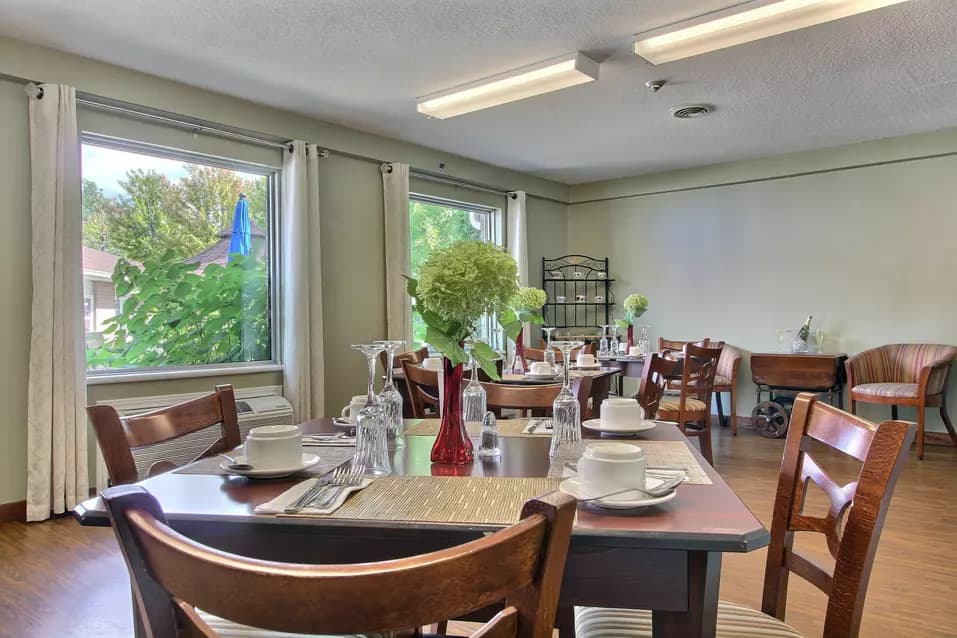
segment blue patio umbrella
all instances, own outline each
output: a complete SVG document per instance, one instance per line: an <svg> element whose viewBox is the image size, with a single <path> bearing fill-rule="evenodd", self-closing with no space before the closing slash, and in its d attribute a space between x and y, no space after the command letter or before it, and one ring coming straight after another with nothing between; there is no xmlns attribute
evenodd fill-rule
<svg viewBox="0 0 957 638"><path fill-rule="evenodd" d="M248 208L248 204L245 194L241 193L235 207L231 237L228 253L227 262L232 260L233 254L239 254L245 256L249 255L251 247L251 225Z"/></svg>

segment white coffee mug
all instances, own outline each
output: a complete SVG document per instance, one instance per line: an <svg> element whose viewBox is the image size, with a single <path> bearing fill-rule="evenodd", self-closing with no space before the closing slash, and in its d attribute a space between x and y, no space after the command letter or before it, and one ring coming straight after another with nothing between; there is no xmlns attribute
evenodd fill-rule
<svg viewBox="0 0 957 638"><path fill-rule="evenodd" d="M421 367L433 371L442 371L442 357L429 357L422 361Z"/></svg>
<svg viewBox="0 0 957 638"><path fill-rule="evenodd" d="M634 398L615 397L603 400L600 409L600 422L603 430L627 429L635 427L644 419L644 410Z"/></svg>
<svg viewBox="0 0 957 638"><path fill-rule="evenodd" d="M551 364L544 362L539 362L531 362L529 372L534 375L549 375L553 372Z"/></svg>
<svg viewBox="0 0 957 638"><path fill-rule="evenodd" d="M557 296L556 298L556 302L559 303L565 303L566 301L566 296Z"/></svg>
<svg viewBox="0 0 957 638"><path fill-rule="evenodd" d="M605 302L604 301L604 296L600 295L596 295L593 300L597 303Z"/></svg>
<svg viewBox="0 0 957 638"><path fill-rule="evenodd" d="M367 401L367 395L357 395L351 398L350 404L344 407L341 411L341 417L351 422L356 423L358 412L364 407Z"/></svg>
<svg viewBox="0 0 957 638"><path fill-rule="evenodd" d="M626 355L630 350L628 346L626 341L621 341L618 345L619 354Z"/></svg>
<svg viewBox="0 0 957 638"><path fill-rule="evenodd" d="M553 271L551 272L550 273L550 277L554 279L564 279L564 274L560 271Z"/></svg>
<svg viewBox="0 0 957 638"><path fill-rule="evenodd" d="M585 295L576 295L576 302L582 303L587 301L587 296Z"/></svg>
<svg viewBox="0 0 957 638"><path fill-rule="evenodd" d="M586 353L579 353L577 357L576 362L578 367L591 367L596 365L597 361L594 355Z"/></svg>
<svg viewBox="0 0 957 638"><path fill-rule="evenodd" d="M275 469L300 467L302 460L301 432L298 426L292 425L272 425L253 428L249 431L245 443L245 450L246 462L258 469Z"/></svg>
<svg viewBox="0 0 957 638"><path fill-rule="evenodd" d="M632 346L628 348L628 356L640 356L643 354L640 346Z"/></svg>
<svg viewBox="0 0 957 638"><path fill-rule="evenodd" d="M584 277L584 273L581 271L574 271L573 274L573 278L582 278Z"/></svg>
<svg viewBox="0 0 957 638"><path fill-rule="evenodd" d="M599 271L596 276L597 276L598 279L604 279L607 277L607 273L603 271Z"/></svg>
<svg viewBox="0 0 957 638"><path fill-rule="evenodd" d="M579 477L585 496L591 498L613 493L622 490L645 486L646 459L643 450L638 446L625 443L611 442L589 444L578 464ZM643 492L633 491L624 494L606 497L609 501L622 500L631 500L644 498Z"/></svg>

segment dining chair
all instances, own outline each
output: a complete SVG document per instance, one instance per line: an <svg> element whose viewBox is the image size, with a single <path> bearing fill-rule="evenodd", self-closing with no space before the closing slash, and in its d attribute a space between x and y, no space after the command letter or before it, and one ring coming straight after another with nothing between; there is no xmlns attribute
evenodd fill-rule
<svg viewBox="0 0 957 638"><path fill-rule="evenodd" d="M693 344L687 344L683 346L684 357L676 363L681 367L681 376L674 389L669 383L669 390L673 389L677 391L677 396L665 395L659 402L657 416L661 420L677 422L680 429L687 436L698 437L702 454L709 463L713 464L711 433L711 403L714 380L722 348L699 347Z"/></svg>
<svg viewBox="0 0 957 638"><path fill-rule="evenodd" d="M524 411L529 410L533 416L546 416L551 415L552 405L562 388L562 384L555 384L528 386L493 383L481 383L486 392L486 404L488 409L500 417L502 409L518 409ZM592 378L588 376L574 378L570 380L571 390L579 400L582 420L590 418L589 400L591 396Z"/></svg>
<svg viewBox="0 0 957 638"><path fill-rule="evenodd" d="M241 440L233 388L229 385L218 385L213 393L168 407L133 416L121 418L112 405L92 405L86 409L106 465L111 485L134 483L142 478L137 467L137 457L141 459L140 465L151 463L143 474L148 477L176 468L177 464L168 459L154 458L154 446L218 425L220 436L195 458L187 459L183 464L216 455L240 446Z"/></svg>
<svg viewBox="0 0 957 638"><path fill-rule="evenodd" d="M593 343L589 343L577 348L572 349L570 358L575 359L581 353L597 355L597 344ZM544 349L525 347L525 357L529 361L544 361ZM556 363L563 363L563 355L561 351L554 347L555 359Z"/></svg>
<svg viewBox="0 0 957 638"><path fill-rule="evenodd" d="M659 404L665 394L670 380L674 378L679 365L676 360L667 358L657 353L652 353L643 369L638 391L635 398L644 410L647 417L654 417L658 412Z"/></svg>
<svg viewBox="0 0 957 638"><path fill-rule="evenodd" d="M681 353L685 345L694 345L700 347L706 348L710 346L710 339L706 337L698 341L671 340L659 337L658 342L658 351L662 353Z"/></svg>
<svg viewBox="0 0 957 638"><path fill-rule="evenodd" d="M438 371L424 368L410 360L406 359L401 362L406 384L407 399L411 408L412 418L434 418L439 416L440 409Z"/></svg>
<svg viewBox="0 0 957 638"><path fill-rule="evenodd" d="M393 356L393 369L401 368L401 362L405 360L411 361L412 363L419 364L429 356L429 352L427 347L423 347L416 350L402 353L398 353ZM384 351L379 354L379 361L384 369L388 364L388 354Z"/></svg>
<svg viewBox="0 0 957 638"><path fill-rule="evenodd" d="M856 638L859 634L868 581L891 497L917 428L915 423L888 420L878 426L822 401L813 393L801 393L795 400L785 446L774 505L763 589L762 612L729 602L718 601L717 637L799 638L803 635L784 622L788 581L792 572L824 592L828 597L823 634L824 638ZM649 611L594 608L577 608L576 617L577 638L595 638L599 636L652 637L652 615ZM862 463L856 480L841 486L822 469L810 452L827 447ZM823 533L834 568L824 568L793 548L796 533ZM809 483L814 483L831 504L825 516L813 515L804 510Z"/></svg>
<svg viewBox="0 0 957 638"><path fill-rule="evenodd" d="M742 359L741 351L734 347L723 343L721 355L718 360L713 389L719 420L722 426L730 425L732 434L737 436L736 400L737 396L737 384L739 369ZM729 394L729 412L726 416L723 409L722 396L725 392Z"/></svg>
<svg viewBox="0 0 957 638"><path fill-rule="evenodd" d="M575 498L556 492L526 502L516 524L465 544L422 555L374 563L325 565L274 562L228 553L190 539L169 527L159 503L143 486L110 487L101 494L131 577L136 612L148 635L155 638L233 636L266 637L297 634L394 636L445 618L454 618L503 601L506 607L475 633L476 637L551 638L576 504Z"/></svg>
<svg viewBox="0 0 957 638"><path fill-rule="evenodd" d="M951 367L957 355L957 347L938 344L890 344L867 350L848 358L845 364L852 412L856 414L858 402L891 405L891 419L897 419L898 406L917 407L917 454L920 461L924 457L925 407L939 407L942 420L953 443L957 447L957 435L945 405Z"/></svg>

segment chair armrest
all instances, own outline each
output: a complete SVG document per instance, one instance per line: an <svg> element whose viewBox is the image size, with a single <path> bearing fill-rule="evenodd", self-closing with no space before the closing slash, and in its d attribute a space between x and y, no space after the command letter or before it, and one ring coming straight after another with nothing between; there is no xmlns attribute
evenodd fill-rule
<svg viewBox="0 0 957 638"><path fill-rule="evenodd" d="M949 376L950 368L953 363L953 359L942 359L931 362L922 367L919 374L919 391L922 396L933 395L939 394L944 391Z"/></svg>

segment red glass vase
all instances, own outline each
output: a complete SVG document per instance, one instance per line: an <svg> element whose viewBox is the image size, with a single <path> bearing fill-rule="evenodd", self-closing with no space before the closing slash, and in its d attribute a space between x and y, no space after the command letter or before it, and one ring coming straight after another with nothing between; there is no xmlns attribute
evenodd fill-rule
<svg viewBox="0 0 957 638"><path fill-rule="evenodd" d="M628 325L627 330L627 344L629 349L634 346L634 325Z"/></svg>
<svg viewBox="0 0 957 638"><path fill-rule="evenodd" d="M466 430L463 411L462 396L463 364L458 364L453 366L448 358L443 357L444 377L444 398L439 432L431 451L431 462L461 465L473 462L473 446Z"/></svg>
<svg viewBox="0 0 957 638"><path fill-rule="evenodd" d="M515 354L511 372L517 374L523 374L528 372L528 366L525 354L524 341L524 325L522 331L520 331L515 340Z"/></svg>

